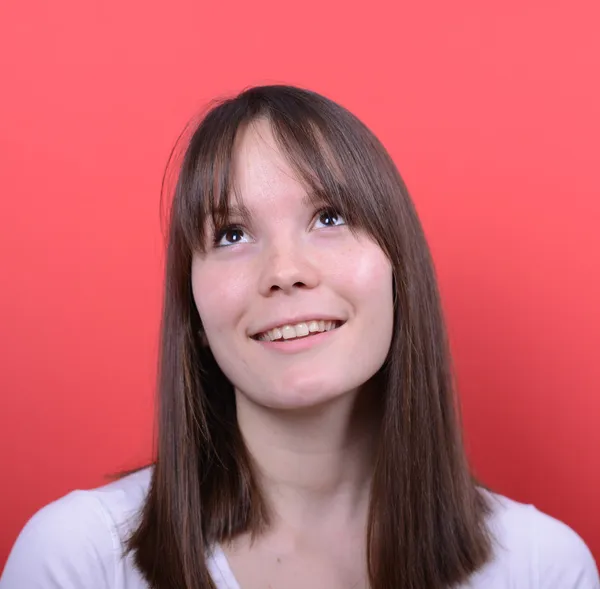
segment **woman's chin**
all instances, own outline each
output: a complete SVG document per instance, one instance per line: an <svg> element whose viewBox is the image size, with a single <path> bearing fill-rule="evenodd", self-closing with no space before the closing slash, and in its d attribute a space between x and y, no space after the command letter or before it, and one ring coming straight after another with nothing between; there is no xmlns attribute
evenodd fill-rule
<svg viewBox="0 0 600 589"><path fill-rule="evenodd" d="M347 399L351 401L354 396L352 390L340 390L337 386L335 389L328 387L313 387L286 387L283 389L270 390L268 394L254 395L251 396L238 393L247 399L251 404L277 411L293 411L304 412L313 408L322 408L330 404Z"/></svg>

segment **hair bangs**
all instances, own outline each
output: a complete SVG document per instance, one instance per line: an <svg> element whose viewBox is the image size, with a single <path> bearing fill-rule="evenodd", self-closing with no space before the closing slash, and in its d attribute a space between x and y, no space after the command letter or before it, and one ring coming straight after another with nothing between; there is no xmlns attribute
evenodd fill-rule
<svg viewBox="0 0 600 589"><path fill-rule="evenodd" d="M274 136L287 160L305 185L309 196L316 206L328 206L340 213L352 230L367 229L369 216L363 205L364 195L360 193L362 187L353 180L354 172L341 155L342 148L339 137L335 137L325 123L311 113L303 113L305 120L293 119L291 114L275 110L271 114L270 122Z"/></svg>
<svg viewBox="0 0 600 589"><path fill-rule="evenodd" d="M209 243L212 228L221 227L229 217L233 184L233 163L236 136L248 116L234 101L225 101L210 111L197 127L188 144L181 167L175 193L177 211L176 216L189 251L205 251Z"/></svg>
<svg viewBox="0 0 600 589"><path fill-rule="evenodd" d="M389 202L389 195L383 197L373 192L379 184L372 178L373 170L381 169L381 162L372 162L372 152L355 148L366 138L349 137L330 123L340 116L354 118L345 108L325 117L315 109L299 108L297 103L290 102L272 103L263 99L260 105L247 96L252 108L229 101L223 102L214 108L198 126L188 145L180 171L176 194L181 208L177 216L187 245L191 251L204 251L209 244L210 231L227 224L234 201L239 200L236 209L244 217L243 203L236 196L233 174L236 140L241 130L263 116L270 124L273 135L283 155L306 188L308 195L316 206L328 206L340 213L351 230L363 230L376 240L389 254L389 244L381 237L390 232L381 222L395 216L382 214L380 202ZM354 127L348 126L370 135L367 129L354 121Z"/></svg>

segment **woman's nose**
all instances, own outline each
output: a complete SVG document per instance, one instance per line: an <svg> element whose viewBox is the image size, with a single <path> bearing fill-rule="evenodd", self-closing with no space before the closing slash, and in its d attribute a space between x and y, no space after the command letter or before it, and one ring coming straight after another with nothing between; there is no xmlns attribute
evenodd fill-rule
<svg viewBox="0 0 600 589"><path fill-rule="evenodd" d="M298 288L313 288L317 286L319 281L319 270L313 259L309 259L308 253L301 244L281 243L276 245L271 245L264 258L259 287L262 295L267 296L278 291L289 293Z"/></svg>

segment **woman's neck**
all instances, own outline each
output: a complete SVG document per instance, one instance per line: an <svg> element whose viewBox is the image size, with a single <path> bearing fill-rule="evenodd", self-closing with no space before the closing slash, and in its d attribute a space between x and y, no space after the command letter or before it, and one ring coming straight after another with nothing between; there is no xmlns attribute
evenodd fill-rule
<svg viewBox="0 0 600 589"><path fill-rule="evenodd" d="M297 531L323 526L339 527L351 522L366 521L368 502L375 450L377 426L376 411L366 392L345 395L322 406L291 410L277 410L257 406L241 393L237 393L237 410L239 427L255 466L259 482L273 516L273 525L280 523Z"/></svg>

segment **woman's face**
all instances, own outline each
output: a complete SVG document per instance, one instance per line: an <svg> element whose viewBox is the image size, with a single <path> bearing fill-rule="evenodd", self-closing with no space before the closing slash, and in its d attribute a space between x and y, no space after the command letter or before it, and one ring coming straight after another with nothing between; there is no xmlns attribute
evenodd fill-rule
<svg viewBox="0 0 600 589"><path fill-rule="evenodd" d="M340 216L330 210L319 210L309 199L305 188L277 148L267 121L258 121L238 136L234 161L234 179L238 195L227 227L211 236L206 252L195 254L192 265L192 284L193 294L211 351L224 373L239 393L255 404L275 408L300 408L321 403L356 390L380 369L389 351L393 327L392 267L386 255L372 239L365 235L353 235ZM245 209L244 218L235 212L236 207Z"/></svg>

